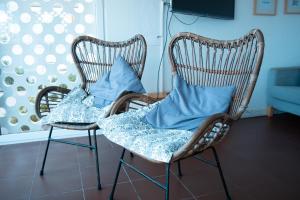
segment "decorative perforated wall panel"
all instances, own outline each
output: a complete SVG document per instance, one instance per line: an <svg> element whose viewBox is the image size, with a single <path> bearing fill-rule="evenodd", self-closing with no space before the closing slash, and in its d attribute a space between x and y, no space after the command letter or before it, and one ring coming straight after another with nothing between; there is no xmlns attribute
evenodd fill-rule
<svg viewBox="0 0 300 200"><path fill-rule="evenodd" d="M79 84L80 80L71 56L71 44L74 38L78 35L95 35L96 31L95 21L96 11L96 0L20 0L16 1L0 0L0 75L1 79L0 84L0 121L2 130L2 134L6 134L40 130L41 128L34 109L35 98L39 90L50 85L58 85L71 88Z"/></svg>

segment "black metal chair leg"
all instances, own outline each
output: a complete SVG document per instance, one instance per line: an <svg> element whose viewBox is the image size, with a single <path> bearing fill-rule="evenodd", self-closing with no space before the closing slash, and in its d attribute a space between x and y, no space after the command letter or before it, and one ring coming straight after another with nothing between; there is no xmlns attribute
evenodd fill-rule
<svg viewBox="0 0 300 200"><path fill-rule="evenodd" d="M98 151L97 142L96 129L94 129L93 134L94 132L94 136L95 150L96 162L97 178L98 186L98 190L101 190L100 174L99 168L99 164Z"/></svg>
<svg viewBox="0 0 300 200"><path fill-rule="evenodd" d="M166 166L166 181L165 196L165 200L169 200L169 188L170 174L170 163L167 163Z"/></svg>
<svg viewBox="0 0 300 200"><path fill-rule="evenodd" d="M130 157L133 158L134 156L134 155L131 151L130 153Z"/></svg>
<svg viewBox="0 0 300 200"><path fill-rule="evenodd" d="M219 159L215 148L213 147L211 147L212 150L215 158L218 170L222 181L223 187L224 187L227 198L227 200L231 200L231 197L228 190L225 180L221 167Z"/></svg>
<svg viewBox="0 0 300 200"><path fill-rule="evenodd" d="M89 143L90 147L92 145L91 141L91 137L90 130L88 130ZM90 150L93 150L91 147Z"/></svg>
<svg viewBox="0 0 300 200"><path fill-rule="evenodd" d="M110 197L110 198L108 199L113 200L115 190L118 178L122 164L122 162L125 152L125 148L124 148L121 155L119 163L117 170L117 171L114 181L113 187L111 192Z"/></svg>
<svg viewBox="0 0 300 200"><path fill-rule="evenodd" d="M51 137L53 129L53 126L51 126L49 133L47 144L44 156L43 161L42 167L40 171L40 176L43 176L44 172L44 169L46 160L49 147Z"/></svg>
<svg viewBox="0 0 300 200"><path fill-rule="evenodd" d="M181 165L180 160L178 160L177 163L177 174L180 178L182 176Z"/></svg>

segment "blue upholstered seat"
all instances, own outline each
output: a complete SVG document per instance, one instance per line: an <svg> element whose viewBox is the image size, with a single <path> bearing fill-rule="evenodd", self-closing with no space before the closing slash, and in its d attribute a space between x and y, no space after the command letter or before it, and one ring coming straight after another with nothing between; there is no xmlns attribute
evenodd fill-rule
<svg viewBox="0 0 300 200"><path fill-rule="evenodd" d="M286 101L290 103L297 104L300 106L300 86L273 86L270 91L272 96L273 97L278 99L279 100Z"/></svg>
<svg viewBox="0 0 300 200"><path fill-rule="evenodd" d="M274 108L281 111L290 113L295 114L300 116L300 66L298 67L290 67L274 68L270 70L268 82L268 95L267 102L269 107Z"/></svg>

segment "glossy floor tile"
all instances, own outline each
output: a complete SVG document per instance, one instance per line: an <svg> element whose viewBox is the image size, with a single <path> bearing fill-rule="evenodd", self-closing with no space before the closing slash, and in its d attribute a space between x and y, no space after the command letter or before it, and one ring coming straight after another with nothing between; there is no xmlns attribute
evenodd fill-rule
<svg viewBox="0 0 300 200"><path fill-rule="evenodd" d="M300 155L300 117L286 114L281 114L269 119L265 117L242 119L234 124L229 135L220 143L216 146L231 195L233 200L239 199L244 200L280 200L284 199L293 200L300 200ZM39 175L45 148L46 142L37 142L3 146L0 146L0 200L7 200L59 200L95 200L108 199L112 186L120 154L122 149L118 146L111 143L99 134L98 141L102 190L97 190L95 159L94 152L83 148L51 142L43 177ZM217 169L207 165L195 159L190 158L182 161L182 177L178 177L176 164L171 167L170 189L170 199L177 200L222 200L226 198ZM114 199L125 200L149 200L164 199L164 192L128 168L122 167ZM128 151L125 155L126 160L157 180L165 183L165 170L163 165L149 163L137 156L130 158ZM69 139L76 142L88 143L87 137ZM207 151L202 155L206 158L212 158L212 152Z"/></svg>

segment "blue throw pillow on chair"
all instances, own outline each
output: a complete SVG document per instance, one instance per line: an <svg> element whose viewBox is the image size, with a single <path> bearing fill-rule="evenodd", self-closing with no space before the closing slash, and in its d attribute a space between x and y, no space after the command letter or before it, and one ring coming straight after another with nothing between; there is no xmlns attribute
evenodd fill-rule
<svg viewBox="0 0 300 200"><path fill-rule="evenodd" d="M193 131L197 129L201 123L208 117L214 114L218 113L222 113L227 111L230 104L235 87L234 86L218 87L205 87L190 85L187 82L177 75L176 75L174 80L175 82L175 87L167 97L156 105L145 117L144 120L150 124L155 128L188 130Z"/></svg>
<svg viewBox="0 0 300 200"><path fill-rule="evenodd" d="M119 55L115 60L112 66L111 71L106 74L94 84L90 87L90 92L94 97L94 105L100 108L110 104L117 99L123 93L127 91L128 92L145 93L145 90L140 80L137 76L135 72L129 64L125 61L126 60Z"/></svg>

